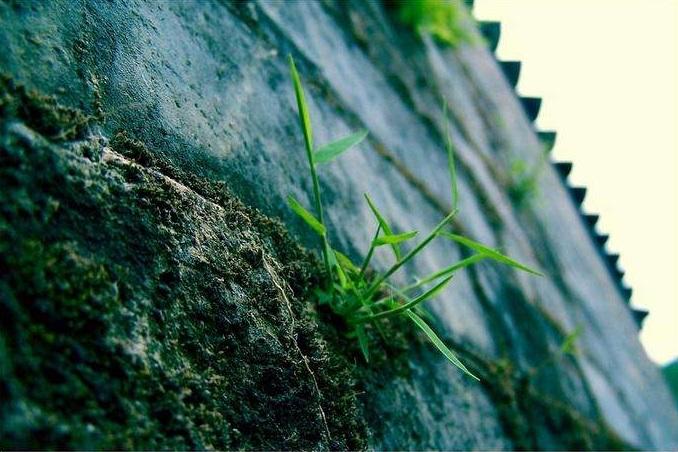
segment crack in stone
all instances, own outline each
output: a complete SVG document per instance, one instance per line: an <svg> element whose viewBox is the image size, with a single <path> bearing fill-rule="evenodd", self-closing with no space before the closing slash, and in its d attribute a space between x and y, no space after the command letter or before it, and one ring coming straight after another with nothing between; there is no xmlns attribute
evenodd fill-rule
<svg viewBox="0 0 678 452"><path fill-rule="evenodd" d="M266 270L277 289L289 313L291 321L290 330L290 336L296 349L301 357L304 364L312 380L316 392L318 408L324 427L327 436L328 442L332 440L326 417L322 404L322 395L317 380L313 371L310 366L309 359L302 351L297 342L297 336L295 332L296 326L296 319L293 312L291 304L286 294L286 290L282 287L286 285L278 276L273 266L278 264L268 257L264 252L262 260Z"/></svg>

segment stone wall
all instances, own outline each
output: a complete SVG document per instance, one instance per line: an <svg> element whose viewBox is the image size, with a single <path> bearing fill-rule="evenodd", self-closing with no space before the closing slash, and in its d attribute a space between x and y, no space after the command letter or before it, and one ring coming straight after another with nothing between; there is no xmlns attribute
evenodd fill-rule
<svg viewBox="0 0 678 452"><path fill-rule="evenodd" d="M5 2L0 5L0 69L3 75L1 168L3 203L0 230L2 315L1 374L4 395L2 447L299 448L666 448L678 446L678 415L659 373L640 345L635 321L616 279L556 167L544 163L544 145L531 123L536 114L530 100L521 102L488 47L481 45L444 46L401 25L381 2L349 1L232 2L118 2L57 0L49 2ZM308 292L317 276L315 260L297 244L316 249L314 238L284 204L288 193L307 203L310 186L286 60L288 54L295 56L309 96L316 141L322 143L363 127L371 133L365 142L322 171L320 176L335 247L360 258L373 234L371 214L361 195L367 191L398 230L429 230L448 212L450 199L444 140L443 98L449 103L452 138L459 168L460 212L454 229L542 270L543 279L488 263L464 271L430 307L440 332L481 377L481 384L464 377L411 331L399 332L397 344L381 345L384 359L365 366L335 318L317 308ZM443 240L405 269L402 281L460 259L464 251ZM535 191L523 198L515 162L535 170ZM566 335L580 327L575 356L559 352ZM470 35L481 36L471 19L463 24ZM377 256L376 268L388 264L387 254Z"/></svg>

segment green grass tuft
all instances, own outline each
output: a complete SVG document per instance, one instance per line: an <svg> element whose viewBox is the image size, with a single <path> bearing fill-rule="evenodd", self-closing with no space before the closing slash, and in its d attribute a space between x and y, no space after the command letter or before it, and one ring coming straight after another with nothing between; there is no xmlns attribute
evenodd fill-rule
<svg viewBox="0 0 678 452"><path fill-rule="evenodd" d="M514 160L511 164L510 171L510 177L508 189L508 193L515 206L519 208L525 207L531 201L536 198L539 193L538 179L542 168L546 160L543 156L540 161L532 168L529 168L525 161L518 159Z"/></svg>
<svg viewBox="0 0 678 452"><path fill-rule="evenodd" d="M335 313L343 317L351 329L349 336L357 338L359 347L366 361L370 359L366 328L373 326L379 330L379 322L388 317L403 316L411 321L450 362L468 375L477 379L464 365L421 317L421 305L444 290L452 280L456 272L483 260L490 260L536 275L540 273L482 244L446 231L457 212L458 192L453 148L448 129L446 132L446 146L451 183L452 211L439 222L437 226L407 252L404 256L399 245L418 237L418 231L395 232L369 195L365 193L365 198L376 220L377 228L364 259L360 265L355 264L350 258L331 247L323 217L322 205L316 166L330 161L367 138L366 130L355 133L317 149L313 148L311 123L302 85L293 60L290 55L290 68L297 102L300 125L304 138L313 186L313 194L316 213L312 214L293 198L289 196L288 201L293 211L303 219L305 223L321 237L322 252L327 276L324 286L316 291L319 303L328 304ZM421 278L415 283L399 289L389 282L389 278L439 237L450 239L474 251L473 255ZM391 246L395 261L384 273L366 272L376 248L381 246Z"/></svg>

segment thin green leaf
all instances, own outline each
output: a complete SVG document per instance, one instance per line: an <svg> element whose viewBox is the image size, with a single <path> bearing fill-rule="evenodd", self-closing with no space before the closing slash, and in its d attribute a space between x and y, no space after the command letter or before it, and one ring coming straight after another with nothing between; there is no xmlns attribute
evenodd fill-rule
<svg viewBox="0 0 678 452"><path fill-rule="evenodd" d="M346 275L344 271L340 265L335 266L339 281L340 287L343 289L350 290L353 286L352 282L351 281Z"/></svg>
<svg viewBox="0 0 678 452"><path fill-rule="evenodd" d="M374 307L383 304L390 310L397 308L401 305L394 300L399 299L407 303L412 300L404 291L393 285L387 282L383 282L383 287L388 290L389 294L388 296L377 300L372 302L371 305Z"/></svg>
<svg viewBox="0 0 678 452"><path fill-rule="evenodd" d="M368 339L366 334L364 325L358 325L356 328L357 337L360 348L366 361L369 362L369 358Z"/></svg>
<svg viewBox="0 0 678 452"><path fill-rule="evenodd" d="M393 234L389 224L377 208L367 193L364 193L364 197L365 197L367 201L369 206L385 234L389 235Z"/></svg>
<svg viewBox="0 0 678 452"><path fill-rule="evenodd" d="M368 298L372 297L375 293L387 279L426 247L454 217L458 211L455 210L446 216L430 233L401 259L400 259L373 282L365 293L365 297Z"/></svg>
<svg viewBox="0 0 678 452"><path fill-rule="evenodd" d="M429 311L425 309L423 305L416 305L412 310L412 312L416 314L423 319L427 320L432 321L434 320L432 315Z"/></svg>
<svg viewBox="0 0 678 452"><path fill-rule="evenodd" d="M312 157L313 142L311 123L308 108L300 78L298 73L296 67L293 57L289 54L289 60L290 70L293 82L298 109L299 118L304 137L307 150Z"/></svg>
<svg viewBox="0 0 678 452"><path fill-rule="evenodd" d="M331 267L336 269L337 275L339 280L339 284L342 289L349 289L353 287L352 282L348 278L339 262L336 250L329 248L329 260Z"/></svg>
<svg viewBox="0 0 678 452"><path fill-rule="evenodd" d="M354 322L358 323L362 323L375 320L400 313L406 311L427 300L437 295L450 282L454 275L450 275L442 281L422 294L402 305L390 310L379 312L379 313L359 318Z"/></svg>
<svg viewBox="0 0 678 452"><path fill-rule="evenodd" d="M443 232L441 232L440 235L457 242L482 254L483 254L489 258L501 263L508 265L538 276L543 276L543 274L520 263L502 254L498 251L481 244L465 237L454 234Z"/></svg>
<svg viewBox="0 0 678 452"><path fill-rule="evenodd" d="M359 278L362 278L370 262L374 252L375 248L375 242L380 233L382 225L378 224L376 231L372 240L367 254L361 266L359 274Z"/></svg>
<svg viewBox="0 0 678 452"><path fill-rule="evenodd" d="M402 289L405 292L419 287L440 278L454 273L459 270L474 264L488 257L483 254L475 254L443 269L429 275Z"/></svg>
<svg viewBox="0 0 678 452"><path fill-rule="evenodd" d="M317 164L329 162L341 154L354 146L355 146L365 139L368 133L366 129L348 136L321 147L315 153L314 159Z"/></svg>
<svg viewBox="0 0 678 452"><path fill-rule="evenodd" d="M456 210L458 206L458 189L454 154L454 150L449 129L449 122L447 102L445 100L444 105L445 128L446 140L446 147L448 158L448 166L451 182L452 210Z"/></svg>
<svg viewBox="0 0 678 452"><path fill-rule="evenodd" d="M578 326L569 334L565 337L560 349L562 354L568 354L575 355L577 351L576 344L577 339L578 339L582 332L581 326Z"/></svg>
<svg viewBox="0 0 678 452"><path fill-rule="evenodd" d="M357 273L361 270L344 254L334 249L335 256L338 263L343 269L352 272Z"/></svg>
<svg viewBox="0 0 678 452"><path fill-rule="evenodd" d="M319 221L295 199L292 196L288 196L288 203L294 212L300 217L318 234L322 236L326 235L326 230L323 224Z"/></svg>
<svg viewBox="0 0 678 452"><path fill-rule="evenodd" d="M391 245L398 244L411 239L417 235L418 231L405 232L407 233L385 235L378 237L375 241L375 246Z"/></svg>
<svg viewBox="0 0 678 452"><path fill-rule="evenodd" d="M369 206L378 222L381 228L386 235L393 235L393 232L390 226L384 217L379 211L376 206L367 193L363 193L367 201ZM391 244L396 260L400 260L401 255L399 247L397 244Z"/></svg>
<svg viewBox="0 0 678 452"><path fill-rule="evenodd" d="M314 160L313 149L313 140L310 116L304 94L303 88L293 58L290 54L289 59L290 69L298 107L299 118L300 124L304 137L307 159L309 163L313 186L315 208L318 220L317 220L322 226L324 222L319 183ZM332 268L329 263L329 242L326 234L322 232L321 237L323 261L329 280L332 281ZM330 283L330 290L334 289Z"/></svg>
<svg viewBox="0 0 678 452"><path fill-rule="evenodd" d="M479 381L481 380L470 372L466 367L448 347L444 343L422 318L417 315L408 309L407 314L412 321L424 332L429 339L443 354L449 361L469 376Z"/></svg>

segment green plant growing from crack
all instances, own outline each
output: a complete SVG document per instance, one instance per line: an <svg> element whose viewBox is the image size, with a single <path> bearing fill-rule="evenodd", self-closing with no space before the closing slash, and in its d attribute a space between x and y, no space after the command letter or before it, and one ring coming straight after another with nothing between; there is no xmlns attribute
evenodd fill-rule
<svg viewBox="0 0 678 452"><path fill-rule="evenodd" d="M399 20L421 33L429 34L441 43L451 46L462 44L480 44L483 40L469 32L463 24L468 19L466 11L460 0L397 0L395 3L397 8Z"/></svg>
<svg viewBox="0 0 678 452"><path fill-rule="evenodd" d="M366 138L368 131L361 131L318 148L314 147L310 117L301 81L292 56L289 63L297 103L300 126L302 131L312 182L315 214L308 210L292 197L288 196L288 203L294 212L319 236L326 276L325 287L318 291L319 302L328 304L333 311L344 318L352 330L350 334L356 337L365 359L369 362L368 338L365 328L367 324L374 324L378 329L380 321L392 316L404 316L412 321L447 359L469 376L476 378L424 320L420 309L422 304L439 294L451 281L457 271L486 259L492 260L536 275L540 273L486 246L462 236L448 232L447 227L458 211L457 207L458 195L453 151L449 131L446 131L446 145L448 157L448 167L451 179L452 209L430 232L407 252L403 254L402 245L418 236L418 231L396 233L368 194L364 195L370 209L376 218L377 226L365 258L360 266L353 263L348 257L332 247L328 237L324 216L317 170ZM389 283L389 278L420 253L437 238L451 240L475 252L471 256L430 274L407 286L398 288ZM376 249L383 246L390 247L396 260L385 272L379 273L366 272Z"/></svg>
<svg viewBox="0 0 678 452"><path fill-rule="evenodd" d="M525 161L520 159L516 159L511 163L510 170L510 182L508 188L508 192L509 196L515 205L520 208L526 205L538 195L538 178L541 167L541 165L536 166L534 169L530 169Z"/></svg>
<svg viewBox="0 0 678 452"><path fill-rule="evenodd" d="M531 165L524 160L518 158L511 161L510 168L510 178L507 187L508 194L516 207L522 208L527 205L539 195L539 186L538 182L542 171L547 162L547 151L541 153L537 162Z"/></svg>
<svg viewBox="0 0 678 452"><path fill-rule="evenodd" d="M557 365L559 361L565 359L568 355L571 357L576 357L580 352L577 343L583 332L583 327L579 325L564 337L559 348L552 352L534 367L529 370L528 374L530 378L534 378L548 367Z"/></svg>

